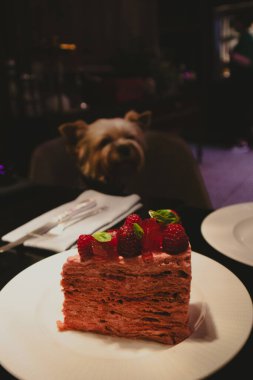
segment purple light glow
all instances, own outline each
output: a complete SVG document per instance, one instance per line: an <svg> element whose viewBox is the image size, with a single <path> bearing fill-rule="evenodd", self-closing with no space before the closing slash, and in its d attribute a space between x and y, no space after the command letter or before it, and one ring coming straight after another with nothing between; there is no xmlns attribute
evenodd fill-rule
<svg viewBox="0 0 253 380"><path fill-rule="evenodd" d="M0 175L5 175L6 174L5 167L4 165L0 164Z"/></svg>

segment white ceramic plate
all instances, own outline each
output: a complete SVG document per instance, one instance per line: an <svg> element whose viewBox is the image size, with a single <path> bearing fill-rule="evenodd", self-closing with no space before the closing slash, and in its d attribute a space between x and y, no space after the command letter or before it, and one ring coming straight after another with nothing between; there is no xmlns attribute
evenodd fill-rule
<svg viewBox="0 0 253 380"><path fill-rule="evenodd" d="M208 215L203 221L201 227L201 231L203 236L210 245L223 254L235 260L251 266L253 266L253 202L244 203L228 206L217 210Z"/></svg>
<svg viewBox="0 0 253 380"><path fill-rule="evenodd" d="M192 266L193 276L191 302L191 324L194 328L193 334L183 342L175 346L170 346L149 342L106 337L100 335L77 332L57 332L56 320L62 319L61 310L63 297L60 288L60 274L62 265L69 255L73 254L73 250L52 256L37 263L20 273L5 286L0 293L0 363L11 373L24 380L82 380L136 380L141 378L147 380L175 380L203 378L214 372L233 358L246 342L252 328L252 304L249 294L238 278L222 265L200 254L192 252Z"/></svg>

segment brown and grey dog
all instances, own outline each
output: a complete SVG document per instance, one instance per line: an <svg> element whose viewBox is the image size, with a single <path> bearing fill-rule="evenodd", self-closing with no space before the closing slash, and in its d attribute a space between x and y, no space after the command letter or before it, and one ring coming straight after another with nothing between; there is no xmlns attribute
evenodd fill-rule
<svg viewBox="0 0 253 380"><path fill-rule="evenodd" d="M88 124L81 120L64 124L59 127L60 134L64 136L67 144L68 151L75 156L79 168L88 186L92 186L101 190L106 190L117 193L122 192L126 189L129 181L140 171L144 164L145 158L145 131L150 123L151 115L149 111L140 114L134 111L130 111L122 118L99 119L92 123Z"/></svg>

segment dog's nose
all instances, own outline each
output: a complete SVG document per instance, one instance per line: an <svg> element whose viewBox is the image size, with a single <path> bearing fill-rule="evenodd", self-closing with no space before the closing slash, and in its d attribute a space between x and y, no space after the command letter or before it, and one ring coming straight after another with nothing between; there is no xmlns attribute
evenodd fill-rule
<svg viewBox="0 0 253 380"><path fill-rule="evenodd" d="M127 145L119 145L117 148L119 154L121 154L123 156L129 156L130 152L130 147Z"/></svg>

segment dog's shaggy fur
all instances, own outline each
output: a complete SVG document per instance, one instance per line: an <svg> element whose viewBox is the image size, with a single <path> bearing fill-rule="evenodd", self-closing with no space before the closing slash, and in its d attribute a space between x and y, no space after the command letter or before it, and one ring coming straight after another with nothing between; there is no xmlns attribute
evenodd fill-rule
<svg viewBox="0 0 253 380"><path fill-rule="evenodd" d="M65 123L59 127L59 131L65 138L68 151L75 156L78 166L88 185L94 188L115 193L122 193L126 190L128 182L143 167L145 159L145 129L150 124L151 114L149 111L140 114L134 111L129 111L123 118L99 119L89 125L81 120L70 123Z"/></svg>

